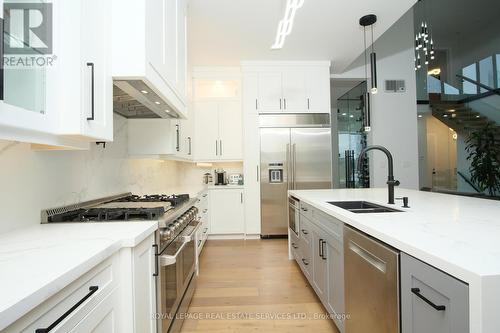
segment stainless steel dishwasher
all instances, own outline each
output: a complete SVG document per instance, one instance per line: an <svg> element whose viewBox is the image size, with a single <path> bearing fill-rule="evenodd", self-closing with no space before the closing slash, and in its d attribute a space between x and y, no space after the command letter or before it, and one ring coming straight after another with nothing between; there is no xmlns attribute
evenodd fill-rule
<svg viewBox="0 0 500 333"><path fill-rule="evenodd" d="M345 333L400 333L399 298L399 252L392 248L350 227L344 226L345 294L347 320L345 322Z"/></svg>

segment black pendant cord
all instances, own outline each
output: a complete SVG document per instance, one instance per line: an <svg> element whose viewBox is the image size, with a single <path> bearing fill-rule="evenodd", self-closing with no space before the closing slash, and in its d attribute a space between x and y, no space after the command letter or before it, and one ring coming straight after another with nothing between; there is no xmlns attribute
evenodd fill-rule
<svg viewBox="0 0 500 333"><path fill-rule="evenodd" d="M366 37L366 28L365 26L363 27L364 31L364 54L365 62L364 60L365 66L365 79L368 84L367 67L367 54Z"/></svg>

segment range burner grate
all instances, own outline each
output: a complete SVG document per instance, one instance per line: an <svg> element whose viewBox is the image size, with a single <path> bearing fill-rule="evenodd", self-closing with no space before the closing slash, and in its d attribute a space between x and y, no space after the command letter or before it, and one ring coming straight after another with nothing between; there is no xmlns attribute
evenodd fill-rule
<svg viewBox="0 0 500 333"><path fill-rule="evenodd" d="M164 207L159 207L155 208L99 208L81 209L57 215L50 217L49 222L92 222L115 221L151 220L159 219L165 212Z"/></svg>
<svg viewBox="0 0 500 333"><path fill-rule="evenodd" d="M169 202L173 206L181 204L189 200L189 194L171 195L159 194L154 195L145 195L141 196L137 195L132 195L112 201L115 202Z"/></svg>

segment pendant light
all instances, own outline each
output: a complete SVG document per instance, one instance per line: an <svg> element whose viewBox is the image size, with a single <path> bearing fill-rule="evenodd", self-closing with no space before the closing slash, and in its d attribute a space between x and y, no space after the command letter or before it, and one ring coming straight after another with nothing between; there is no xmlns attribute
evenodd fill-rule
<svg viewBox="0 0 500 333"><path fill-rule="evenodd" d="M365 80L368 85L368 72L367 68L368 64L367 54L366 37L366 27L371 25L372 31L372 41L370 57L371 67L371 88L369 93L368 91L363 95L364 105L364 111L363 124L365 132L371 132L371 113L370 92L375 95L377 92L377 83L376 60L376 55L374 50L373 35L373 25L377 20L376 15L370 14L371 15L366 15L360 18L359 23L363 27L364 45L365 71Z"/></svg>
<svg viewBox="0 0 500 333"><path fill-rule="evenodd" d="M366 61L366 27L371 27L371 39L372 37L371 44L370 61L371 73L371 86L370 93L375 94L378 92L377 81L376 54L374 48L374 43L373 26L377 21L377 16L373 14L369 14L364 16L360 18L359 23L363 27L364 31L365 49L365 66L367 66Z"/></svg>

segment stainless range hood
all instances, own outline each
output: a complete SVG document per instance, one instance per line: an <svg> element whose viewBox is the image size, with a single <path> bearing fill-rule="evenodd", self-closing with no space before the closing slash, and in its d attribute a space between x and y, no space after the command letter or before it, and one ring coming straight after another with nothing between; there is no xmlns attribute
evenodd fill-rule
<svg viewBox="0 0 500 333"><path fill-rule="evenodd" d="M170 105L142 80L114 80L113 95L113 111L122 116L129 119L141 119L164 118L168 119L175 118L179 118L179 116Z"/></svg>

